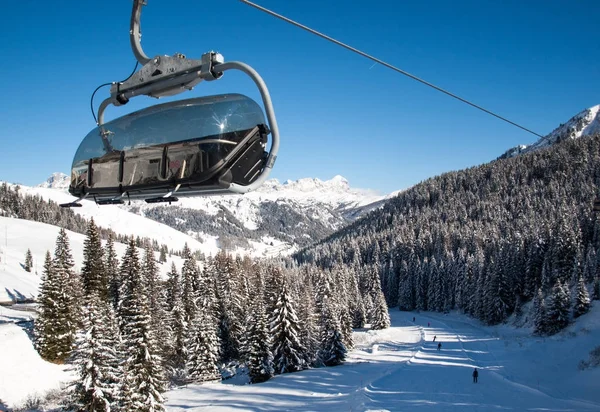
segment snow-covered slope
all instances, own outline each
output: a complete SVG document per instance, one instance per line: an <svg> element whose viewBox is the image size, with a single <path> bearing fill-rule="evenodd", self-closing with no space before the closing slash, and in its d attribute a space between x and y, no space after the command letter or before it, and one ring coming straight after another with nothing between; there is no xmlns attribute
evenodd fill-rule
<svg viewBox="0 0 600 412"><path fill-rule="evenodd" d="M567 139L575 139L583 136L587 136L600 133L600 105L596 105L577 114L564 124L562 124L549 134L530 145L520 145L509 150L503 154L500 158L506 158L513 157L519 154L541 149Z"/></svg>
<svg viewBox="0 0 600 412"><path fill-rule="evenodd" d="M600 369L578 370L578 364L600 341L600 306L561 334L545 339L528 336L529 331L503 327L486 327L464 316L456 314L448 315L391 311L392 327L387 330L354 332L354 338L357 348L350 352L346 364L337 367L312 369L296 373L280 375L262 384L240 385L239 381L190 386L167 392L167 410L171 412L207 410L221 412L239 410L276 411L480 411L503 410L519 411L538 410L590 411L600 409L600 393L598 389ZM479 369L479 383L472 383L471 373L475 367ZM442 343L441 350L437 350L437 342Z"/></svg>
<svg viewBox="0 0 600 412"><path fill-rule="evenodd" d="M242 376L216 384L191 385L166 392L167 411L202 411L229 412L242 410L263 411L443 411L537 410L558 411L585 411L600 410L600 368L582 370L577 366L600 341L600 306L596 305L591 311L558 335L546 338L532 337L529 330L505 326L487 327L461 314L418 313L391 311L392 328L384 330L359 330L354 333L355 349L349 353L345 364L337 367L309 369L301 372L279 375L264 383L247 385ZM55 387L70 377L58 367L40 360L23 330L13 325L0 325L0 398L11 407L29 394ZM479 383L472 383L471 371L476 367L479 371ZM443 345L437 350L437 342Z"/></svg>
<svg viewBox="0 0 600 412"><path fill-rule="evenodd" d="M42 273L46 251L54 252L55 243L60 227L19 219L0 217L0 303L29 300L34 299L37 295ZM73 256L77 271L82 266L84 235L67 231ZM171 262L175 262L177 268L181 269L182 261L178 256L167 257L167 262L158 265L162 275L166 276L171 267ZM23 267L26 250L31 249L33 260L33 267L32 272L25 271ZM125 253L126 245L116 242L115 248L119 258Z"/></svg>
<svg viewBox="0 0 600 412"><path fill-rule="evenodd" d="M122 208L107 206L99 206L89 201L82 201L82 207L72 209L86 219L93 218L97 225L105 228L109 228L119 234L146 237L157 240L160 244L164 244L175 250L181 250L186 242L191 250L199 250L208 255L214 255L218 250L217 244L214 237L206 237L202 243L188 235L163 224L145 218ZM21 186L20 192L34 196L38 195L47 200L51 200L57 203L68 203L74 200L65 188L31 187ZM56 172L53 176L59 175Z"/></svg>

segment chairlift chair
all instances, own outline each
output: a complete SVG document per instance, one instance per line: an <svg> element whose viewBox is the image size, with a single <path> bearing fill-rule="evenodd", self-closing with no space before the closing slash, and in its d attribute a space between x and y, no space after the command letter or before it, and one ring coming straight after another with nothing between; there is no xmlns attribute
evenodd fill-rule
<svg viewBox="0 0 600 412"><path fill-rule="evenodd" d="M216 194L242 194L256 189L267 179L275 162L279 145L279 132L270 96L265 83L256 71L243 62L224 62L223 56L214 52L205 53L200 60L191 60L182 55L147 57L141 48L140 19L144 0L134 0L131 20L130 41L134 55L142 67L127 80L111 84L110 97L101 102L98 112L98 126L84 138L74 157L69 192L79 199L60 206L77 207L82 199L93 199L99 204L120 204L129 199L142 199L149 203L170 202L178 201L178 196L202 196ZM203 80L210 81L220 79L227 70L240 70L251 78L260 91L265 113L255 101L241 94L228 94L187 99L152 106L104 123L104 112L109 105L120 106L139 94L157 98L175 95L190 89ZM271 135L270 149L266 148Z"/></svg>

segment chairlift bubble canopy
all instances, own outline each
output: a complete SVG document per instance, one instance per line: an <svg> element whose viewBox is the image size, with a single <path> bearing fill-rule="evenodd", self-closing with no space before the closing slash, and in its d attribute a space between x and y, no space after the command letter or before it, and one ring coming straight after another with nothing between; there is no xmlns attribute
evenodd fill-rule
<svg viewBox="0 0 600 412"><path fill-rule="evenodd" d="M264 170L268 157L266 149L269 131L262 109L255 101L241 94L224 94L176 101L154 106L120 117L94 129L84 138L73 159L70 192L73 196L93 198L97 201L108 201L126 196L131 199L142 199L158 198L176 192L178 196L193 196L201 194L236 192L235 188L250 186Z"/></svg>

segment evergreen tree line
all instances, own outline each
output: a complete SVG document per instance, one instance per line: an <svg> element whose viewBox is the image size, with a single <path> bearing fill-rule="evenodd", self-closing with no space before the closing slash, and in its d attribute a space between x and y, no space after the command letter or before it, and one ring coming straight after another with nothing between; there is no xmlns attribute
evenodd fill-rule
<svg viewBox="0 0 600 412"><path fill-rule="evenodd" d="M16 218L49 224L61 227L76 233L85 234L87 229L88 223L86 219L75 213L69 208L62 208L55 202L51 200L47 201L38 195L30 195L22 192L19 185L12 186L4 182L0 186L0 216ZM157 240L136 236L135 241L137 246L142 247L149 244L156 251L160 251L162 256L164 254L166 262L166 254L174 254L180 256L182 252L181 250L171 250L164 244L159 244ZM129 242L129 238L125 235L117 234L111 229L97 227L101 238L105 240L111 235L113 240L125 244Z"/></svg>
<svg viewBox="0 0 600 412"><path fill-rule="evenodd" d="M263 382L275 375L313 367L338 365L345 360L347 350L353 346L352 327L361 327L369 320L375 329L388 327L390 319L375 267L358 277L353 270L339 266L325 271L313 266L289 267L237 257L222 253L198 263L186 245L181 271L172 265L166 280L161 279L154 251L148 245L141 257L134 240L130 239L124 256L119 261L111 236L103 248L98 229L92 219L87 230L81 274L75 271L66 231L61 228L53 257L47 252L39 298L39 315L35 322L35 346L43 358L53 362L74 364L78 376L70 392L70 407L75 410L98 411L120 410L135 411L164 411L162 393L172 384L196 383L221 379L220 368L226 365L246 365L251 383Z"/></svg>
<svg viewBox="0 0 600 412"><path fill-rule="evenodd" d="M315 245L300 251L294 257L299 264L310 263L326 269L339 265L357 264L364 268L375 266L379 272L383 291L389 305L405 310L447 311L458 309L489 324L504 322L510 316L525 317L521 323L534 323L535 331L540 334L555 333L589 309L590 297L600 299L600 219L591 209L600 185L600 135L562 142L546 149L431 178L401 193L378 210L371 213ZM523 314L523 304L532 300L530 313Z"/></svg>

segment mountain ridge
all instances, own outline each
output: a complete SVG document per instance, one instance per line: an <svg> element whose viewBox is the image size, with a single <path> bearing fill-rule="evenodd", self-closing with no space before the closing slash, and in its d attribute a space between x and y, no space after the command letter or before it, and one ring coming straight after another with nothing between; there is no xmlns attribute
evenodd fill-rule
<svg viewBox="0 0 600 412"><path fill-rule="evenodd" d="M499 159L514 157L520 154L542 149L567 139L574 139L595 134L600 133L600 104L585 109L574 116L565 123L561 124L550 133L532 144L528 145L519 145L507 150Z"/></svg>

